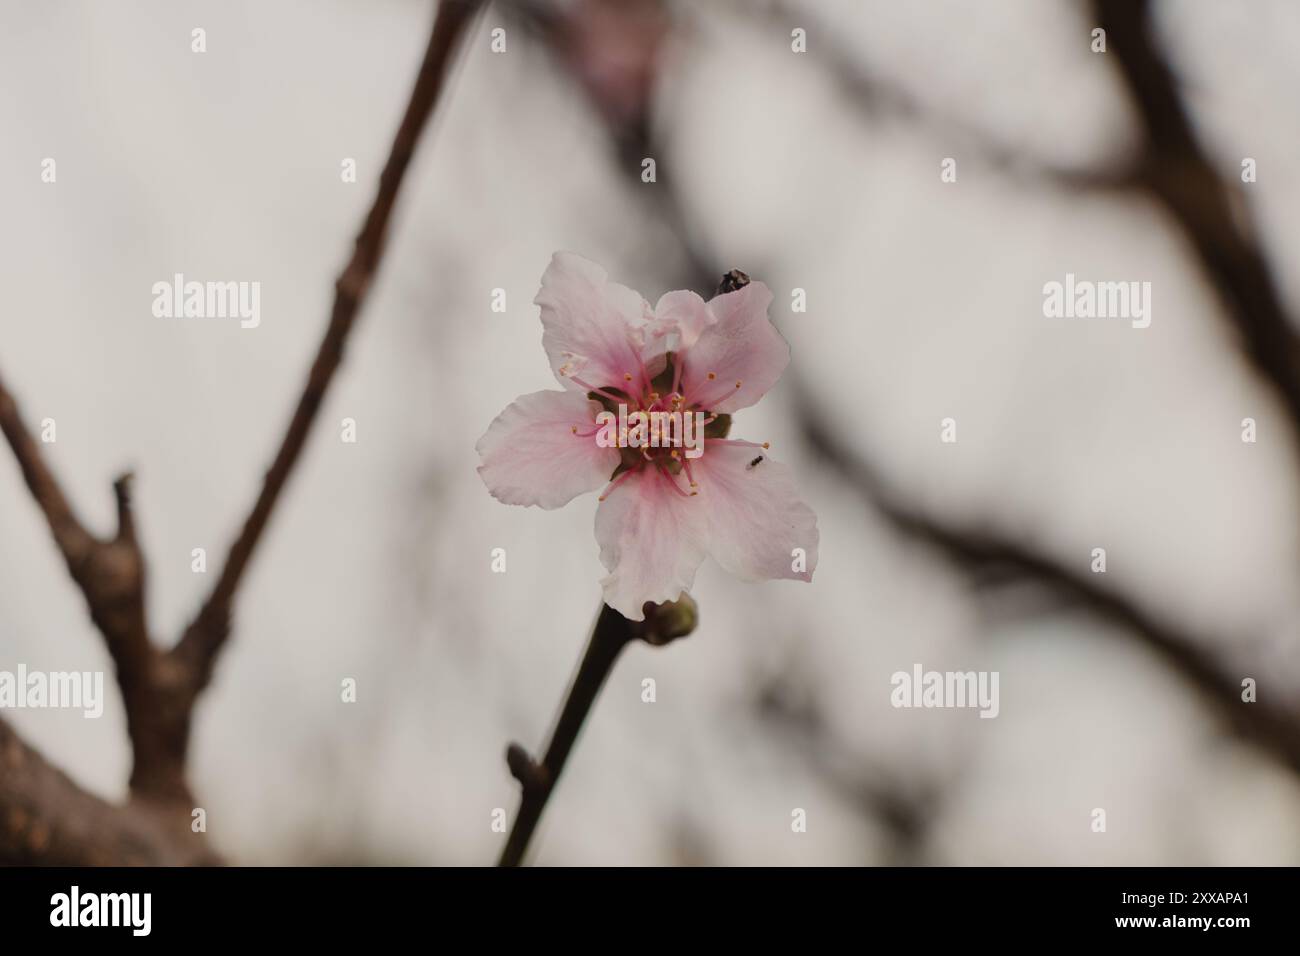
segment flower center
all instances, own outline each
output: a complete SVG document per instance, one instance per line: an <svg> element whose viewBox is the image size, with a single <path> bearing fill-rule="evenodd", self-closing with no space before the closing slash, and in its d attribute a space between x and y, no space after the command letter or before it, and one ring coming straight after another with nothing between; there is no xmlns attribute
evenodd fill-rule
<svg viewBox="0 0 1300 956"><path fill-rule="evenodd" d="M727 398L743 385L742 381L722 383L715 372L707 372L706 382L717 383L717 388L701 385L698 395L686 395L682 389L683 357L669 352L664 370L652 378L638 358L639 368L626 371L619 385L598 386L563 371L573 381L588 392L588 397L601 403L605 411L618 418L617 443L621 458L610 483L598 498L603 501L630 476L647 469L666 483L679 496L688 498L698 495L698 486L690 460L703 454L706 437L713 443L767 449L769 444L726 439L730 424L730 414L712 412L712 407ZM639 415L639 428L650 429L653 423L674 422L676 441L637 442L630 445L627 420L634 415ZM682 441L688 417L703 426L696 457L683 453ZM590 430L581 430L576 425L571 428L574 436L584 440L595 440L607 426L598 425Z"/></svg>

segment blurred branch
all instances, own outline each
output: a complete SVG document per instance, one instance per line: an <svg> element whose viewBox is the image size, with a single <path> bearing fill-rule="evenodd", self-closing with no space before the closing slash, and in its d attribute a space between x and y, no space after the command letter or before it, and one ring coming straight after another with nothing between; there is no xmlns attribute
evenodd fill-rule
<svg viewBox="0 0 1300 956"><path fill-rule="evenodd" d="M1008 572L1048 589L1066 605L1081 605L1091 613L1114 624L1140 642L1204 697L1221 719L1237 733L1300 774L1300 712L1263 700L1245 704L1240 696L1243 676L1177 629L1160 620L1123 595L1099 585L1090 573L1079 573L990 528L976 529L956 528L901 503L866 459L841 443L828 427L803 385L796 379L793 386L801 427L810 447L840 474L868 506L880 512L899 532L928 546L963 571L979 571L990 568Z"/></svg>
<svg viewBox="0 0 1300 956"><path fill-rule="evenodd" d="M345 344L382 257L387 229L400 187L423 128L444 91L448 64L480 6L480 0L441 0L429 43L374 201L358 237L352 257L336 283L335 305L303 392L258 497L230 551L211 594L174 649L164 654L151 641L145 616L144 559L136 539L128 475L115 482L119 526L113 539L97 539L83 527L20 417L15 401L0 381L0 425L18 461L29 490L45 518L72 577L82 591L115 664L127 715L134 760L131 782L132 802L115 808L84 792L19 740L11 728L0 722L0 862L63 862L166 863L215 861L200 835L189 832L189 812L194 804L184 777L193 710L229 634L232 605L241 580L300 455L342 357Z"/></svg>
<svg viewBox="0 0 1300 956"><path fill-rule="evenodd" d="M864 57L852 51L844 41L842 31L819 21L813 11L778 2L759 9L767 24L782 27L785 38L794 25L806 29L811 43L809 58L813 57L858 117L875 121L893 120L916 127L953 144L950 148L953 155L972 154L1005 176L1024 182L1035 182L1072 191L1104 191L1121 192L1138 188L1137 170L1127 158L1111 166L1096 168L1064 166L1030 154L1025 148L1000 141L992 133L956 116L940 112L894 78L874 69ZM739 7L749 14L752 6L747 2Z"/></svg>
<svg viewBox="0 0 1300 956"><path fill-rule="evenodd" d="M0 862L9 865L84 866L121 865L170 866L208 864L220 862L190 830L188 816L171 815L144 801L117 807L88 793L22 741L5 721L0 718Z"/></svg>
<svg viewBox="0 0 1300 956"><path fill-rule="evenodd" d="M1149 40L1145 0L1096 0L1113 49L1121 60L1150 134L1150 145L1133 165L1097 173L1039 167L1033 174L1070 186L1152 189L1184 227L1246 337L1253 360L1282 394L1300 433L1300 383L1293 335L1263 258L1249 232L1237 226L1227 192L1194 137L1168 71ZM964 572L994 570L1035 583L1065 603L1081 605L1138 640L1206 698L1229 727L1300 774L1300 713L1269 703L1240 701L1240 675L1185 635L1120 594L1108 590L997 531L955 528L900 503L869 464L825 429L807 393L796 379L793 387L800 423L812 448L901 533L928 545ZM822 59L836 81L864 111L884 110L900 117L935 121L911 95L873 75L836 41L834 30L818 30ZM675 235L687 260L691 289L709 288L702 277L717 274L691 223L687 205L668 174L651 190L637 189ZM629 184L636 186L634 158L664 155L646 105L629 122L605 124ZM559 13L539 0L509 0L507 7L529 22L563 67L570 65L557 41L564 33ZM985 155L1009 165L1015 153L985 141ZM833 786L846 783L839 771L830 776ZM859 803L879 803L877 795L869 793Z"/></svg>
<svg viewBox="0 0 1300 956"><path fill-rule="evenodd" d="M1258 229L1240 193L1231 189L1216 170L1194 128L1169 66L1154 40L1148 0L1093 0L1097 20L1107 32L1110 54L1114 57L1147 136L1139 169L1139 184L1171 215L1196 253L1203 272L1217 292L1244 343L1247 357L1282 399L1295 436L1296 452L1300 452L1300 346L1257 235Z"/></svg>
<svg viewBox="0 0 1300 956"><path fill-rule="evenodd" d="M553 4L542 0L498 0L497 6L539 42L563 75L581 89L602 122L620 174L636 198L647 206L673 235L685 264L686 287L702 292L713 288L720 269L715 267L712 256L698 244L699 232L689 220L687 208L676 187L676 176L669 172L659 177L652 189L646 189L639 179L641 161L647 157L657 157L662 162L668 151L651 121L648 85L645 99L617 116L600 109L599 95L592 82L580 75L575 58L569 47L574 15L567 16ZM604 0L608 6L621 10L623 1L631 4L633 0ZM662 6L657 0L635 0L641 6ZM644 54L653 61L659 51L653 50Z"/></svg>
<svg viewBox="0 0 1300 956"><path fill-rule="evenodd" d="M912 770L902 773L883 763L869 759L838 738L825 715L815 690L799 678L798 667L787 667L761 681L754 702L758 716L790 739L792 752L844 803L857 809L862 817L876 822L888 837L884 865L916 865L926 863L925 844L931 824L938 814L943 797L951 788L925 773Z"/></svg>

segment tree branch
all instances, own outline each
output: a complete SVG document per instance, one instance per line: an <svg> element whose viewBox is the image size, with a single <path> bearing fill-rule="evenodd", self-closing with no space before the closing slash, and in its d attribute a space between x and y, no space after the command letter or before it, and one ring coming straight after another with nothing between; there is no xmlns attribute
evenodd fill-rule
<svg viewBox="0 0 1300 956"><path fill-rule="evenodd" d="M1289 416L1298 454L1300 450L1300 343L1256 234L1258 230L1250 211L1239 192L1231 189L1219 174L1196 133L1171 70L1153 38L1148 0L1094 0L1093 6L1146 134L1138 181L1179 225L1244 343L1247 357L1280 397Z"/></svg>
<svg viewBox="0 0 1300 956"><path fill-rule="evenodd" d="M112 805L86 792L20 739L7 722L0 720L0 861L10 865L86 866L103 865L142 865L165 866L218 863L202 841L190 834L187 819L165 816L149 804Z"/></svg>
<svg viewBox="0 0 1300 956"><path fill-rule="evenodd" d="M24 425L16 402L0 379L0 428L11 446L29 490L44 515L71 576L85 597L92 619L102 635L114 664L118 684L122 693L134 758L130 784L134 792L170 799L189 799L181 774L169 758L167 744L157 718L159 702L155 679L158 654L150 641L145 613L145 562L136 538L130 499L130 475L123 475L114 484L119 527L113 538L101 539L86 531L40 451L40 447Z"/></svg>
<svg viewBox="0 0 1300 956"><path fill-rule="evenodd" d="M631 621L606 605L602 607L577 673L564 701L559 718L542 761L538 763L518 743L510 743L506 755L507 765L522 787L520 807L498 863L502 867L520 866L534 832L590 710L623 649L634 640L641 640L652 646L661 646L692 633L697 621L696 607L689 595L683 594L678 601L657 605L645 604L645 621Z"/></svg>
<svg viewBox="0 0 1300 956"><path fill-rule="evenodd" d="M1110 41L1132 72L1154 142L1163 144L1130 167L1098 174L1094 183L1072 183L1118 188L1146 185L1160 190L1189 234L1245 333L1257 364L1280 390L1300 432L1300 378L1291 371L1297 348L1261 253L1248 234L1233 225L1227 193L1196 142L1170 80L1147 35L1145 1L1095 0L1104 10ZM1300 713L1272 704L1241 702L1239 676L1193 641L1122 596L1104 589L993 530L974 532L954 529L898 502L873 469L826 430L796 378L793 389L808 443L901 532L931 546L962 568L997 569L1038 583L1063 600L1079 603L1133 635L1199 691L1237 732L1300 773ZM663 222L676 233L693 277L711 269L670 175L650 190L636 190L656 205ZM832 42L832 71L864 106L884 98L889 109L904 116L917 114L909 97L878 85ZM639 121L620 128L606 123L620 155L660 155L647 109ZM553 19L533 15L532 28L551 46L559 32ZM1064 182L1075 179L1072 171L1044 171L1046 177ZM514 0L511 7L527 15L535 6L523 0ZM1205 209L1199 208L1197 194L1208 189ZM1161 166L1174 155L1173 167Z"/></svg>
<svg viewBox="0 0 1300 956"><path fill-rule="evenodd" d="M1252 703L1243 703L1241 681L1248 674L1236 672L1210 651L1121 594L1097 584L1093 576L1074 571L990 528L957 530L932 517L899 503L876 471L864 458L845 447L824 423L807 392L795 382L795 400L803 432L810 447L830 465L861 495L866 504L883 515L898 531L929 546L959 568L967 570L999 569L1047 588L1067 605L1078 604L1133 636L1202 696L1222 721L1240 735L1300 774L1300 711L1262 698Z"/></svg>
<svg viewBox="0 0 1300 956"><path fill-rule="evenodd" d="M0 424L72 577L81 590L112 657L123 696L134 758L131 780L132 802L115 808L80 790L0 722L0 765L5 771L0 794L0 861L153 863L214 862L202 838L190 834L188 815L193 802L184 777L194 702L209 682L217 654L228 636L232 602L249 562L303 448L342 357L345 344L382 257L386 233L399 190L420 135L444 89L448 65L480 6L480 0L441 0L421 68L381 178L378 193L358 237L352 257L338 279L331 317L303 392L258 497L230 551L211 594L172 652L162 653L151 641L145 614L145 562L137 541L128 474L114 482L119 528L112 539L98 539L83 527L20 417L16 403L0 380Z"/></svg>
<svg viewBox="0 0 1300 956"><path fill-rule="evenodd" d="M446 85L448 67L460 41L479 8L479 0L442 0L419 74L387 160L372 207L357 238L352 257L335 283L336 294L328 325L293 415L257 498L229 552L210 595L171 655L186 679L186 692L192 699L209 683L217 656L229 634L233 599L281 494L300 457L330 385L342 361L344 348L382 257L387 230L402 182L421 134Z"/></svg>

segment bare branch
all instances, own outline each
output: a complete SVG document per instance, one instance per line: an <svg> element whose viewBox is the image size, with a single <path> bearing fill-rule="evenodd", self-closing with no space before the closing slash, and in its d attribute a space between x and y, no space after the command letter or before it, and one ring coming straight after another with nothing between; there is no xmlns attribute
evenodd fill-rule
<svg viewBox="0 0 1300 956"><path fill-rule="evenodd" d="M57 481L45 462L38 445L23 423L14 399L0 378L0 426L16 457L29 490L45 517L58 547L74 578L84 565L97 542L78 519Z"/></svg>
<svg viewBox="0 0 1300 956"><path fill-rule="evenodd" d="M14 453L32 496L39 505L71 575L85 597L92 619L102 634L115 667L117 681L122 692L134 757L131 782L132 790L165 798L189 800L182 776L158 720L159 699L153 674L159 656L150 641L145 614L145 561L137 543L130 501L130 475L121 476L114 484L118 518L118 531L112 539L98 539L83 527L42 454L39 445L24 425L14 398L0 380L0 425Z"/></svg>
<svg viewBox="0 0 1300 956"><path fill-rule="evenodd" d="M172 653L161 653L150 639L145 613L145 561L138 545L128 474L114 483L119 528L111 539L98 539L83 527L20 417L15 401L0 380L0 424L72 576L81 589L113 659L126 710L134 757L131 804L115 808L85 793L23 743L7 725L0 724L0 767L5 771L0 792L0 860L11 862L135 862L161 864L214 861L201 836L189 836L188 815L193 803L184 777L193 706L211 676L214 661L228 634L232 602L242 577L299 456L343 355L344 346L381 259L389 219L420 134L445 87L446 68L480 5L480 0L445 0L439 5L427 51L369 213L348 264L337 281L333 311L304 390L256 502L230 551L214 589Z"/></svg>
<svg viewBox="0 0 1300 956"><path fill-rule="evenodd" d="M345 345L382 258L387 230L397 196L419 138L446 85L446 74L456 49L480 5L479 0L442 0L419 73L381 177L378 192L356 242L352 257L335 283L336 294L331 316L306 383L258 497L230 551L209 597L173 652L172 659L179 666L188 684L187 694L195 696L209 683L215 660L228 635L233 599L283 490L300 457L328 389L342 361Z"/></svg>

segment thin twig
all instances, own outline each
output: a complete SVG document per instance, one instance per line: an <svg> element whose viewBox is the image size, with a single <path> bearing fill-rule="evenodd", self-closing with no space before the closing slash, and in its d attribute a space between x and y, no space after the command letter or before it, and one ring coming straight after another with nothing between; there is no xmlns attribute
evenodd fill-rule
<svg viewBox="0 0 1300 956"><path fill-rule="evenodd" d="M329 387L342 360L345 345L379 265L390 220L401 185L421 133L445 87L446 73L458 44L480 6L479 0L444 0L439 5L435 23L420 71L380 180L378 192L356 242L351 259L335 283L336 294L329 324L279 449L266 475L259 495L232 546L210 595L172 654L183 667L189 680L188 693L196 696L210 680L215 661L228 635L234 596L282 492L298 460Z"/></svg>
<svg viewBox="0 0 1300 956"><path fill-rule="evenodd" d="M634 637L629 620L607 606L603 605L541 764L535 762L519 744L512 743L507 751L507 764L512 774L521 784L522 794L520 807L498 865L503 866L519 866L536 827L579 733L594 702L623 649Z"/></svg>
<svg viewBox="0 0 1300 956"><path fill-rule="evenodd" d="M697 610L691 598L684 593L678 601L657 605L645 604L645 621L631 621L606 605L602 606L574 680L567 693L556 725L542 761L536 762L521 745L512 742L507 749L506 760L511 773L521 784L521 803L498 865L511 867L521 865L538 823L594 702L624 647L636 639L653 646L661 646L692 633L697 621Z"/></svg>

